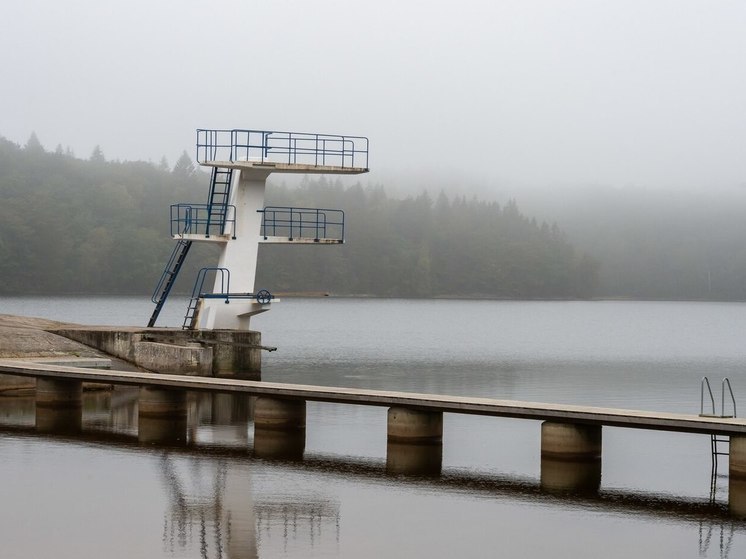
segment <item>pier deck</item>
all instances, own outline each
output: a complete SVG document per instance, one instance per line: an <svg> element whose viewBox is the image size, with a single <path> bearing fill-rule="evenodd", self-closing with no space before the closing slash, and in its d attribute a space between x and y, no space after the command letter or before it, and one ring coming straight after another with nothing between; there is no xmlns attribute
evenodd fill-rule
<svg viewBox="0 0 746 559"><path fill-rule="evenodd" d="M398 406L428 411L502 417L592 425L723 435L746 435L746 419L738 418L703 417L698 415L519 401L462 396L455 396L336 387L277 383L209 377L202 377L110 370L106 371L5 359L0 361L0 373L63 380L76 380L90 382L231 393L241 393L285 399L374 406Z"/></svg>

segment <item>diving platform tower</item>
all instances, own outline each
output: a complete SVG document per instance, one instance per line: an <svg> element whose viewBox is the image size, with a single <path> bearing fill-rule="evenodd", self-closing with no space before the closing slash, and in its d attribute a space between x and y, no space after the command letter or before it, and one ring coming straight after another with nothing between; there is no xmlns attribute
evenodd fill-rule
<svg viewBox="0 0 746 559"><path fill-rule="evenodd" d="M216 243L222 248L217 266L199 270L182 326L188 330L249 330L250 318L269 309L275 298L267 288L256 290L255 283L259 243L340 244L344 242L344 211L320 208L272 207L264 205L266 181L271 173L355 175L368 172L368 138L349 136L237 129L198 129L197 134L197 163L212 169L206 203L179 203L171 206L171 236L177 242L152 297L155 307L147 327L154 326L193 243L198 242Z"/></svg>

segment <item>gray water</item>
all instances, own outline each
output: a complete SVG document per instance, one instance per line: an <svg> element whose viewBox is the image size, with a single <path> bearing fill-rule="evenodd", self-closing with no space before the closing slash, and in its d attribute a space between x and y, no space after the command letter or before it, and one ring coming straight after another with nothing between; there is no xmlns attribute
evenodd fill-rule
<svg viewBox="0 0 746 559"><path fill-rule="evenodd" d="M309 403L306 450L300 462L260 460L252 455L253 429L240 413L225 413L234 403L193 396L188 448L145 447L137 444L136 403L125 392L86 395L83 436L65 438L34 434L34 400L0 398L0 511L1 557L430 557L746 557L746 525L727 516L727 479L719 478L711 505L709 436L605 428L601 491L595 496L554 496L539 491L539 422L451 415L444 417L443 474L433 479L386 475L386 409ZM529 302L324 299L287 299L253 320L253 327L263 332L263 343L279 349L264 356L263 380L465 395L691 413L700 412L700 377L731 378L737 397L746 393L746 349L741 339L746 327L746 304L627 302ZM153 307L146 298L0 298L0 312L93 324L144 325ZM161 325L179 325L186 302L174 300L163 312Z"/></svg>

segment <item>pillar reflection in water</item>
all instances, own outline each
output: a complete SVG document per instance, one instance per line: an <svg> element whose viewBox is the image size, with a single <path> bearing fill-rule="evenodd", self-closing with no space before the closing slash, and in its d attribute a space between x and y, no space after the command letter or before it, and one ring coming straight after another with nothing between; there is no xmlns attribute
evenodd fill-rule
<svg viewBox="0 0 746 559"><path fill-rule="evenodd" d="M548 492L557 493L582 494L596 494L600 489L602 467L600 459L585 461L558 460L541 457L541 476L540 481L541 489Z"/></svg>
<svg viewBox="0 0 746 559"><path fill-rule="evenodd" d="M393 474L436 476L440 474L442 467L442 444L412 444L387 442L386 473Z"/></svg>
<svg viewBox="0 0 746 559"><path fill-rule="evenodd" d="M182 390L168 390L144 386L140 388L138 404L138 439L142 443L187 444L187 415L186 392Z"/></svg>
<svg viewBox="0 0 746 559"><path fill-rule="evenodd" d="M82 382L76 381L38 378L36 389L36 429L43 433L76 433L82 430Z"/></svg>
<svg viewBox="0 0 746 559"><path fill-rule="evenodd" d="M305 449L306 431L306 402L302 400L288 400L266 397L258 397L255 402L254 413L254 454L260 458L272 458L301 460Z"/></svg>
<svg viewBox="0 0 746 559"><path fill-rule="evenodd" d="M599 492L602 467L601 457L602 447L602 434L601 427L596 425L582 425L544 421L541 427L541 489L551 492L586 494Z"/></svg>
<svg viewBox="0 0 746 559"><path fill-rule="evenodd" d="M246 448L249 440L248 429L250 420L253 415L253 397L245 394L211 393L195 393L190 400L190 408L189 439L197 444L216 444Z"/></svg>
<svg viewBox="0 0 746 559"><path fill-rule="evenodd" d="M35 425L35 417L36 401L34 396L12 396L0 395L0 423L4 426L31 426Z"/></svg>
<svg viewBox="0 0 746 559"><path fill-rule="evenodd" d="M422 475L439 475L442 467L442 442L443 420L442 412L433 412L400 407L393 407L388 410L387 421L387 472L391 474Z"/></svg>

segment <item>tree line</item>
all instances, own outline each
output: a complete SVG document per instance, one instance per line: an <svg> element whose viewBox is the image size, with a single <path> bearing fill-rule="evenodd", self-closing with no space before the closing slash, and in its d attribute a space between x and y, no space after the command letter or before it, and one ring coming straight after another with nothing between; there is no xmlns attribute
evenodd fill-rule
<svg viewBox="0 0 746 559"><path fill-rule="evenodd" d="M270 183L267 194L268 205L343 208L346 214L346 244L329 246L262 245L257 285L275 292L321 291L341 295L421 297L580 298L593 296L598 288L599 267L595 258L577 251L558 227L523 215L514 200L503 203L428 193L400 199L388 195L382 186L348 185L321 177L305 179L298 187ZM172 169L165 163L107 161L98 146L88 159L77 158L68 150L46 151L33 135L24 147L0 138L0 294L145 294L153 290L174 244L169 235L169 205L177 202L206 202L209 175L195 167L185 153ZM189 293L197 268L216 265L216 247L198 245L190 254L188 263L175 290Z"/></svg>

